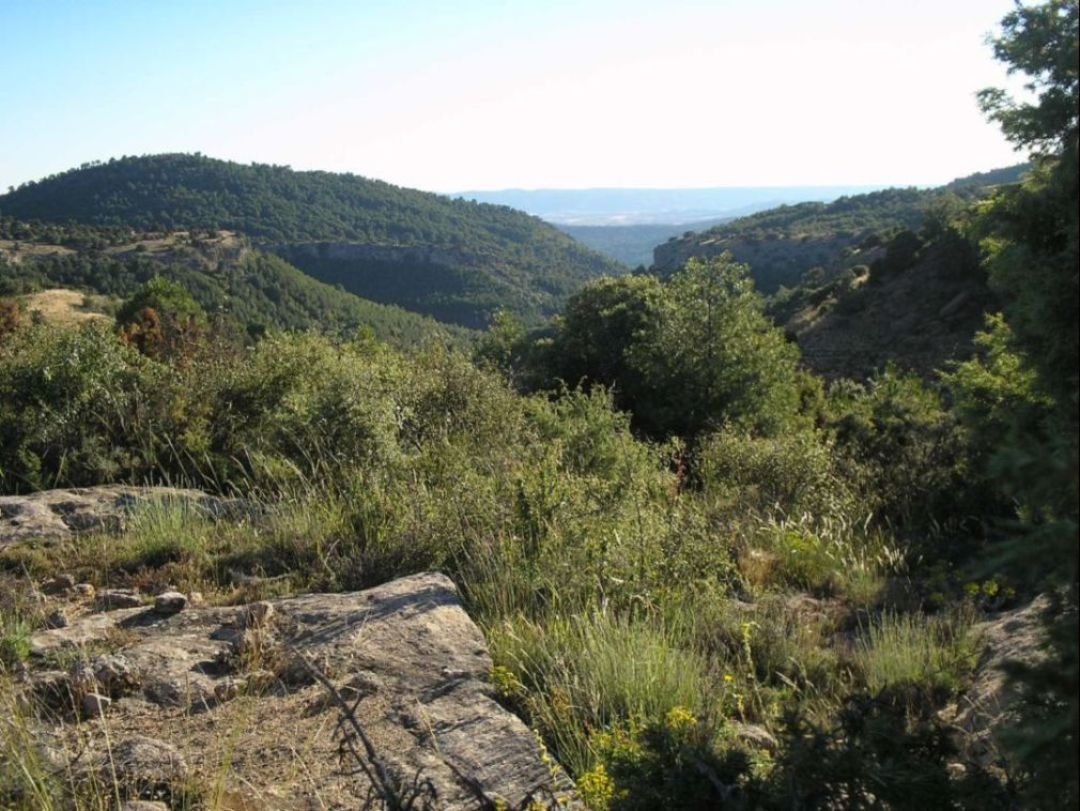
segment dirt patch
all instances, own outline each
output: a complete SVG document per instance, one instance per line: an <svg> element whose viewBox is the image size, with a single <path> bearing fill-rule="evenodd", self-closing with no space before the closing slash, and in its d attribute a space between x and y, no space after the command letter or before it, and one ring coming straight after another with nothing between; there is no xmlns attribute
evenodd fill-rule
<svg viewBox="0 0 1080 811"><path fill-rule="evenodd" d="M40 317L49 323L64 326L75 326L94 321L112 321L111 317L101 312L94 311L92 297L74 290L62 288L55 288L19 297L30 314L38 313Z"/></svg>

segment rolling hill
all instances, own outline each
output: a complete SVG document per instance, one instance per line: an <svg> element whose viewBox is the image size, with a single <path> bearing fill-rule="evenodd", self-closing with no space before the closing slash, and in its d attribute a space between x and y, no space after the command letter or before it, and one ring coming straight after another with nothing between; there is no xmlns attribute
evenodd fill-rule
<svg viewBox="0 0 1080 811"><path fill-rule="evenodd" d="M864 194L842 197L830 203L811 202L782 206L741 218L698 233L692 233L657 246L654 252L653 271L669 274L692 257L709 257L728 251L739 261L749 263L757 287L766 294L797 285L808 270L820 268L829 273L845 265L847 255L868 239L887 238L897 231L921 227L929 207L957 205L982 195L993 186L1016 181L1029 165L1023 164L955 180L946 186L932 189L888 189Z"/></svg>
<svg viewBox="0 0 1080 811"><path fill-rule="evenodd" d="M434 340L463 343L469 340L469 331L393 306L368 301L309 277L277 256L253 248L248 240L232 232L129 234L127 242L120 242L117 233L82 226L75 230L43 229L10 220L0 221L0 296L21 296L30 310L47 311L42 303L64 303L84 292L114 304L154 277L162 277L183 285L208 313L252 334L269 329L310 330L346 335L368 328L376 337L399 346L415 345ZM46 237L63 241L47 242Z"/></svg>
<svg viewBox="0 0 1080 811"><path fill-rule="evenodd" d="M844 267L820 278L808 278L795 288L786 288L769 300L769 314L800 347L803 365L824 377L863 379L890 363L930 379L952 362L966 360L975 351L974 334L984 327L985 314L1000 309L1000 302L991 290L974 246L951 228L939 234L904 232L881 244L851 249Z"/></svg>
<svg viewBox="0 0 1080 811"><path fill-rule="evenodd" d="M166 154L123 158L91 164L24 185L0 197L0 214L22 220L67 224L76 223L146 232L234 230L250 238L256 247L282 257L310 275L371 300L394 305L469 327L484 327L495 309L506 308L532 323L555 313L567 296L591 278L625 271L618 263L583 246L543 221L510 208L448 198L347 174L294 171L288 167L227 162L194 154Z"/></svg>

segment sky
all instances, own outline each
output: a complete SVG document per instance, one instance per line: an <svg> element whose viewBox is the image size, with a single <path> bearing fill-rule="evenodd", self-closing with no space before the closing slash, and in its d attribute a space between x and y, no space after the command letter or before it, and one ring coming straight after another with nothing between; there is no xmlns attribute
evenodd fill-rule
<svg viewBox="0 0 1080 811"><path fill-rule="evenodd" d="M930 185L1022 160L977 109L974 92L988 85L1016 87L992 57L986 40L1013 0L575 0L305 0L301 2L231 0L0 0L0 190L93 160L144 153L195 152L232 160L348 172L433 191L513 188L682 187L854 184Z"/></svg>

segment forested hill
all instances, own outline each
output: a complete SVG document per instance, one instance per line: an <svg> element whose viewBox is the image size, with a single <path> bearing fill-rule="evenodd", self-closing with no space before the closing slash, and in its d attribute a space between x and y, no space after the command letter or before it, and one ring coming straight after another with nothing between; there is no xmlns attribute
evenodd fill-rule
<svg viewBox="0 0 1080 811"><path fill-rule="evenodd" d="M587 248L537 218L509 208L449 198L347 174L294 170L279 166L238 164L197 155L166 154L123 158L91 164L21 186L0 197L0 214L24 220L126 227L141 231L198 229L238 231L284 255L313 276L336 283L361 296L431 314L440 319L472 326L483 326L494 309L504 305L529 321L555 313L567 295L591 278L624 270L619 264ZM341 250L343 242L362 249Z"/></svg>
<svg viewBox="0 0 1080 811"><path fill-rule="evenodd" d="M806 203L782 206L738 219L698 233L689 234L658 246L654 252L654 270L670 273L692 257L707 257L730 251L739 261L749 263L757 288L767 293L798 284L806 272L815 268L831 271L844 261L846 253L868 238L887 238L898 231L920 228L929 210L955 208L983 194L993 186L1016 182L1029 165L1022 164L958 179L936 189L897 188L841 198L831 203Z"/></svg>
<svg viewBox="0 0 1080 811"><path fill-rule="evenodd" d="M278 257L252 248L247 239L230 232L184 232L125 235L119 231L83 226L72 227L36 226L0 217L0 296L31 303L38 294L59 291L97 294L106 308L134 295L146 282L159 277L181 285L207 313L252 336L268 330L314 330L347 338L367 329L377 338L397 346L423 345L432 341L465 344L471 339L468 331L392 306L368 301L311 278Z"/></svg>

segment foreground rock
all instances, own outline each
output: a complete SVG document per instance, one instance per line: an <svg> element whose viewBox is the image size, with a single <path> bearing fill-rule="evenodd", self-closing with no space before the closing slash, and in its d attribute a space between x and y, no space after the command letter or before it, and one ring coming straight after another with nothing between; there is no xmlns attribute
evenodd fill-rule
<svg viewBox="0 0 1080 811"><path fill-rule="evenodd" d="M146 505L165 502L180 503L201 511L212 517L243 517L254 509L250 503L240 499L226 499L208 495L200 491L167 487L138 487L122 485L110 485L97 487L50 490L19 496L0 496L0 547L23 540L63 540L76 534L90 532L118 532L123 530L128 516L135 510Z"/></svg>
<svg viewBox="0 0 1080 811"><path fill-rule="evenodd" d="M367 591L340 595L310 595L231 608L188 608L167 616L151 606L86 615L69 626L35 633L28 686L48 708L41 718L64 718L64 696L94 705L81 721L56 721L49 731L72 756L87 738L98 754L95 769L107 768L106 729L122 798L166 801L193 784L219 785L225 769L229 807L272 809L360 807L389 788L404 798L415 794L414 808L455 809L549 807L578 808L568 780L551 765L526 724L496 703L488 677L492 666L483 637L462 608L453 584L441 574L408 577ZM86 659L68 670L66 690L56 685L65 677L55 669L80 649Z"/></svg>
<svg viewBox="0 0 1080 811"><path fill-rule="evenodd" d="M993 619L976 625L973 631L978 637L983 650L973 683L957 704L947 709L941 716L956 730L958 742L964 755L986 769L1005 762L997 740L997 732L1014 726L1017 722L1017 702L1021 697L1017 688L1009 683L1004 668L1009 663L1036 664L1045 657L1047 648L1044 629L1040 617L1050 604L1046 597L1040 597L1026 606L1002 613Z"/></svg>

